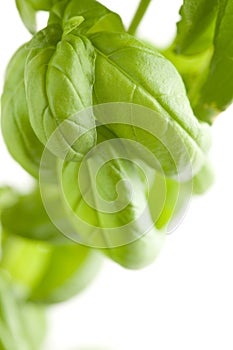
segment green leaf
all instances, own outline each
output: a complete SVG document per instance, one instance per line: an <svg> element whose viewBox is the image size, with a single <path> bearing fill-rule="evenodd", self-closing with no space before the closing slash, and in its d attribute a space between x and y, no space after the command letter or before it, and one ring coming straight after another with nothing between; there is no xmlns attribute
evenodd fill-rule
<svg viewBox="0 0 233 350"><path fill-rule="evenodd" d="M62 0L27 0L25 1L29 1L34 9L37 11L49 11L55 4L60 2Z"/></svg>
<svg viewBox="0 0 233 350"><path fill-rule="evenodd" d="M212 123L217 114L224 110L232 103L233 95L233 47L232 32L233 28L232 24L233 18L233 1L223 0L219 2L219 9L214 40L214 51L212 60L209 69L209 73L201 91L200 90L199 100L195 108L195 112L199 118L210 123Z"/></svg>
<svg viewBox="0 0 233 350"><path fill-rule="evenodd" d="M166 50L161 53L173 63L180 74L181 75L185 85L188 97L190 101L192 107L195 107L199 98L201 88L207 77L210 63L212 58L213 52L213 48L211 47L207 50L196 55L191 56L191 55L176 54L174 51L174 44Z"/></svg>
<svg viewBox="0 0 233 350"><path fill-rule="evenodd" d="M24 71L25 63L28 52L27 44L19 48L10 61L8 65L5 80L4 89L1 101L1 122L3 137L10 153L15 160L27 171L33 176L38 177L39 175L39 171L40 161L44 147L39 141L32 128L29 119L29 115L26 98L24 78Z"/></svg>
<svg viewBox="0 0 233 350"><path fill-rule="evenodd" d="M33 34L36 32L36 13L35 9L32 5L30 0L16 0L16 5L17 7L22 20L27 29Z"/></svg>
<svg viewBox="0 0 233 350"><path fill-rule="evenodd" d="M76 244L55 246L47 243L41 243L19 237L8 235L3 242L3 255L0 267L10 275L15 286L22 297L38 302L45 303L57 303L68 299L74 296L86 287L92 280L98 271L100 266L100 254L92 249Z"/></svg>
<svg viewBox="0 0 233 350"><path fill-rule="evenodd" d="M0 346L1 350L39 350L40 347L45 335L46 322L43 308L27 303L27 304L18 299L17 295L9 278L2 269L0 271Z"/></svg>
<svg viewBox="0 0 233 350"><path fill-rule="evenodd" d="M105 254L111 259L122 266L128 269L132 269L132 270L144 268L153 263L160 253L163 246L165 242L165 238L166 236L164 232L160 231L151 230L151 231L147 233L140 238L133 242L120 247L111 248L104 250Z"/></svg>
<svg viewBox="0 0 233 350"><path fill-rule="evenodd" d="M193 193L197 195L199 195L203 194L208 191L213 184L214 182L215 177L214 175L214 171L210 162L207 159L207 161L199 172L193 179Z"/></svg>
<svg viewBox="0 0 233 350"><path fill-rule="evenodd" d="M183 6L182 6L180 11L181 19L177 26L177 36L175 40L175 49L177 53L181 54L190 55L194 55L204 51L212 45L214 34L216 19L218 4L218 0L184 0Z"/></svg>
<svg viewBox="0 0 233 350"><path fill-rule="evenodd" d="M117 136L134 140L147 147L160 163L162 168L166 175L171 176L177 173L177 167L179 172L186 172L188 163L192 165L195 174L202 165L205 158L204 154L208 150L210 142L207 126L199 124L193 113L182 81L180 76L172 64L162 55L137 39L125 33L98 33L90 37L97 53L94 90L94 102L98 104L114 102L124 102L148 107L141 110L140 120L144 121L145 130L134 127L134 120L137 116L130 112L130 106L122 111L122 121L131 125L112 125L108 126ZM100 113L95 117L101 121L113 123L116 117L112 111L112 115L106 115Z"/></svg>
<svg viewBox="0 0 233 350"><path fill-rule="evenodd" d="M157 172L151 189L151 194L149 198L149 204L152 216L156 226L159 229L161 229L168 225L173 217L176 207L180 189L181 184L173 179L166 178Z"/></svg>
<svg viewBox="0 0 233 350"><path fill-rule="evenodd" d="M16 5L23 23L28 30L31 34L35 34L36 32L36 12L39 11L49 11L54 5L55 4L61 1L62 0L14 0L16 1Z"/></svg>
<svg viewBox="0 0 233 350"><path fill-rule="evenodd" d="M7 232L34 240L45 241L56 244L61 244L70 243L58 229L54 225L49 218L42 202L39 189L36 189L28 194L19 196L18 199L14 205L3 208L1 216L2 227ZM56 211L60 218L62 218L62 209L57 203L57 199L58 193L56 192L48 186L46 191L47 195L47 199Z"/></svg>
<svg viewBox="0 0 233 350"><path fill-rule="evenodd" d="M49 24L58 23L63 25L73 17L77 16L81 16L85 19L83 23L79 26L78 31L80 34L87 35L102 31L106 31L111 32L111 31L120 32L124 31L124 27L121 19L119 15L111 11L104 6L98 2L94 0L78 0L80 1L73 0L69 1L65 0L67 1L62 1L55 6L53 8L50 13Z"/></svg>
<svg viewBox="0 0 233 350"><path fill-rule="evenodd" d="M5 208L11 206L17 201L18 197L18 193L12 188L8 186L2 186L4 187L0 187L0 213L1 215L1 211Z"/></svg>
<svg viewBox="0 0 233 350"><path fill-rule="evenodd" d="M121 145L121 141L114 139L117 144L112 144L109 131L102 127L98 129L98 146L81 164L68 162L63 164L61 180L62 192L71 210L70 217L79 235L84 243L94 247L107 248L102 250L114 260L123 266L133 269L144 267L153 261L157 256L161 248L164 235L156 230L152 221L147 203L147 188L145 175L139 167L127 159L127 149Z"/></svg>
<svg viewBox="0 0 233 350"><path fill-rule="evenodd" d="M92 113L77 116L78 112L92 105L92 90L94 79L94 67L95 55L94 50L89 40L85 37L76 35L71 32L66 35L62 33L62 28L58 25L51 25L35 35L30 44L30 52L27 59L25 71L26 93L30 119L34 131L42 143L46 145L54 131L57 130L56 137L53 144L49 144L49 149L54 153L60 157L66 157L68 152L70 159L80 160L87 151L94 146L96 141L95 122ZM74 144L70 139L71 135L75 135L77 140Z"/></svg>
<svg viewBox="0 0 233 350"><path fill-rule="evenodd" d="M79 293L91 283L99 270L100 264L100 257L97 251L77 244L68 246L62 246L54 248L50 253L50 260L46 272L37 287L35 287L30 298L31 300L49 303L55 303L65 301Z"/></svg>

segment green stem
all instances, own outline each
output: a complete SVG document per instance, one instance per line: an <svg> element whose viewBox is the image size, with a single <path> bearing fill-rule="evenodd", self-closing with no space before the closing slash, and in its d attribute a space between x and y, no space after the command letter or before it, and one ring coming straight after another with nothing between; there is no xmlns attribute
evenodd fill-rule
<svg viewBox="0 0 233 350"><path fill-rule="evenodd" d="M149 5L151 1L152 0L141 0L139 5L133 18L128 30L128 34L129 33L133 35L135 34L140 23L147 10Z"/></svg>

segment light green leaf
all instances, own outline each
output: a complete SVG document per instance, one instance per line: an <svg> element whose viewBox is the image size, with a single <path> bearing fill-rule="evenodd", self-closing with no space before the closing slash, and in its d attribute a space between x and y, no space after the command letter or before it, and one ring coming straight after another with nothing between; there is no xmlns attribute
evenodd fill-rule
<svg viewBox="0 0 233 350"><path fill-rule="evenodd" d="M173 65L163 56L137 39L125 33L99 33L89 37L97 52L94 91L94 102L97 104L115 102L124 102L148 107L141 111L141 120L145 120L145 128L151 132L134 127L134 114L130 115L130 109L122 110L122 120L132 125L108 125L117 136L135 140L148 148L156 156L167 176L171 176L177 173L177 167L181 173L187 171L187 164L192 164L194 174L200 169L205 158L204 154L209 149L210 141L207 125L200 125L193 113L181 78ZM99 114L95 117L101 121L113 123L116 116ZM187 153L185 158L185 148Z"/></svg>
<svg viewBox="0 0 233 350"><path fill-rule="evenodd" d="M174 44L166 50L161 53L172 62L182 77L186 88L188 98L189 98L192 107L195 107L199 98L201 88L207 77L210 63L212 58L213 52L213 47L211 47L205 51L193 56L189 55L177 54L174 51Z"/></svg>
<svg viewBox="0 0 233 350"><path fill-rule="evenodd" d="M14 0L16 1L16 5L23 23L30 33L35 34L36 32L36 12L39 11L48 11L52 8L55 3L62 1L60 0Z"/></svg>
<svg viewBox="0 0 233 350"><path fill-rule="evenodd" d="M151 189L151 193L149 197L149 203L151 214L157 228L161 229L168 225L174 214L176 207L180 189L181 184L173 179L166 178L157 172Z"/></svg>
<svg viewBox="0 0 233 350"><path fill-rule="evenodd" d="M12 188L8 186L2 186L4 187L0 187L0 214L3 209L13 205L17 200L19 195L17 191Z"/></svg>
<svg viewBox="0 0 233 350"><path fill-rule="evenodd" d="M143 267L150 263L157 257L162 245L164 235L156 230L150 216L147 200L147 185L145 175L139 167L127 159L127 149L119 143L117 139L113 140L118 143L115 146L111 143L110 134L107 129L102 127L98 129L98 136L99 148L97 147L82 164L68 162L63 165L62 170L61 184L64 197L71 209L70 217L79 235L85 244L96 247L105 248L103 251L114 260L123 266L134 269Z"/></svg>
<svg viewBox="0 0 233 350"><path fill-rule="evenodd" d="M78 31L81 34L85 35L92 34L96 32L104 31L111 32L111 31L120 32L124 31L124 27L121 19L119 15L111 11L104 6L98 2L94 0L78 0L80 1L73 0L69 1L65 0L67 1L62 1L52 8L48 24L57 23L64 24L73 17L77 16L81 16L85 19L83 23L79 26Z"/></svg>
<svg viewBox="0 0 233 350"><path fill-rule="evenodd" d="M111 248L104 250L105 254L111 259L122 266L128 269L141 269L153 263L160 253L165 241L166 236L164 232L160 231L151 230L151 231L147 233L140 238L133 242L120 247Z"/></svg>
<svg viewBox="0 0 233 350"><path fill-rule="evenodd" d="M18 299L18 297L9 278L2 269L0 271L0 346L1 350L39 350L45 335L45 331L46 325L44 311L40 306L33 305L29 303L25 303Z"/></svg>
<svg viewBox="0 0 233 350"><path fill-rule="evenodd" d="M33 34L36 32L36 13L35 9L31 3L31 1L29 0L16 0L16 5L17 7L22 20L27 29Z"/></svg>
<svg viewBox="0 0 233 350"><path fill-rule="evenodd" d="M6 237L3 243L3 255L0 267L10 275L15 286L22 297L38 302L45 303L57 303L68 299L74 296L86 287L92 280L98 271L100 266L100 254L92 249L76 244L55 246L47 243L38 242L10 235Z"/></svg>
<svg viewBox="0 0 233 350"><path fill-rule="evenodd" d="M45 241L56 244L61 244L70 243L58 229L52 223L43 205L41 198L39 189L36 189L27 195L20 195L14 205L3 208L1 216L2 227L7 232L34 240ZM57 213L62 219L62 209L57 203L57 199L58 193L48 187L47 188L47 199Z"/></svg>
<svg viewBox="0 0 233 350"><path fill-rule="evenodd" d="M76 244L68 246L60 246L52 249L48 266L46 272L38 285L34 289L30 298L31 300L49 303L55 303L65 301L79 293L90 284L100 268L100 256L98 252L92 249Z"/></svg>
<svg viewBox="0 0 233 350"><path fill-rule="evenodd" d="M183 6L182 6L180 11L181 19L177 26L177 36L175 40L175 49L177 53L181 54L190 55L194 55L206 50L212 45L214 34L216 19L218 4L218 0L184 0Z"/></svg>
<svg viewBox="0 0 233 350"><path fill-rule="evenodd" d="M3 136L9 151L14 159L26 170L33 176L38 177L39 175L39 167L42 154L44 148L36 136L31 126L29 119L29 115L26 98L24 78L24 71L25 63L28 52L26 44L17 50L8 65L5 80L4 89L1 101L1 123Z"/></svg>
<svg viewBox="0 0 233 350"><path fill-rule="evenodd" d="M203 194L208 191L213 184L214 182L215 177L214 175L214 171L210 162L207 159L207 161L199 172L193 179L193 193L199 195Z"/></svg>
<svg viewBox="0 0 233 350"><path fill-rule="evenodd" d="M198 102L195 108L195 112L199 118L210 123L212 123L217 114L224 110L232 103L233 97L233 41L232 37L233 27L233 1L223 0L219 2L219 9L214 40L214 51L207 78L200 93Z"/></svg>
<svg viewBox="0 0 233 350"><path fill-rule="evenodd" d="M71 32L66 35L62 34L62 28L58 25L51 25L38 33L32 40L30 44L30 52L27 59L25 71L26 93L30 119L34 131L42 143L46 145L54 131L57 130L56 139L53 144L48 146L52 152L61 157L66 157L68 152L70 159L80 160L87 151L94 146L96 141L95 122L92 113L77 116L78 112L92 105L92 90L94 79L94 67L95 55L94 50L89 40L82 36L78 36ZM74 143L70 141L71 134L75 136L78 140Z"/></svg>

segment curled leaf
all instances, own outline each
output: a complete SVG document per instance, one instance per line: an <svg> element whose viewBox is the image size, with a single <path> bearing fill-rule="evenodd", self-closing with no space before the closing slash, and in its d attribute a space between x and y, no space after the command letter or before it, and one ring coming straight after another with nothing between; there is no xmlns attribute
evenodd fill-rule
<svg viewBox="0 0 233 350"><path fill-rule="evenodd" d="M109 130L101 126L98 130L98 146L83 160L81 164L68 162L63 164L61 168L61 192L67 204L67 212L76 230L76 236L67 230L66 234L86 245L102 249L111 258L123 266L133 269L141 268L152 262L161 250L164 234L156 230L151 217L147 201L147 174L135 164L128 159L127 148L117 138L111 139Z"/></svg>
<svg viewBox="0 0 233 350"><path fill-rule="evenodd" d="M91 112L83 118L76 116L78 112L92 105L92 90L94 79L94 67L95 55L94 50L89 40L82 36L75 35L72 31L66 34L62 32L62 28L58 25L51 25L40 32L32 39L29 49L30 51L26 62L25 75L26 93L30 119L34 131L42 143L46 145L54 131L58 129L57 138L53 144L47 145L51 151L60 157L66 157L68 152L70 159L80 160L83 156L96 143L96 137L94 116ZM77 142L70 142L70 135L76 135Z"/></svg>
<svg viewBox="0 0 233 350"><path fill-rule="evenodd" d="M116 32L120 32L124 31L124 27L121 19L119 15L111 11L103 5L97 1L93 0L78 0L80 1L72 0L68 1L67 0L57 3L51 10L49 19L48 23L50 24L57 23L61 25L76 16L80 16L85 19L81 25L78 28L77 32L80 34L87 35L92 34L96 32L105 31L109 32L113 31Z"/></svg>

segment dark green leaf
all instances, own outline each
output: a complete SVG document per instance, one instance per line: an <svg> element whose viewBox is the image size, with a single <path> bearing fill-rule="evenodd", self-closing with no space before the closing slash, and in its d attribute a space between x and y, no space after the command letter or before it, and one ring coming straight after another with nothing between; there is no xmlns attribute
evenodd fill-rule
<svg viewBox="0 0 233 350"><path fill-rule="evenodd" d="M233 97L233 34L233 4L231 0L221 0L219 3L219 10L214 40L214 52L211 64L209 69L209 73L201 91L200 90L199 100L195 108L195 112L199 118L205 121L213 122L215 116L225 109L231 104Z"/></svg>
<svg viewBox="0 0 233 350"><path fill-rule="evenodd" d="M212 45L214 34L218 3L218 0L184 0L183 6L182 6L180 11L181 17L181 21L177 25L177 36L175 42L176 52L189 55L194 55L204 51Z"/></svg>

